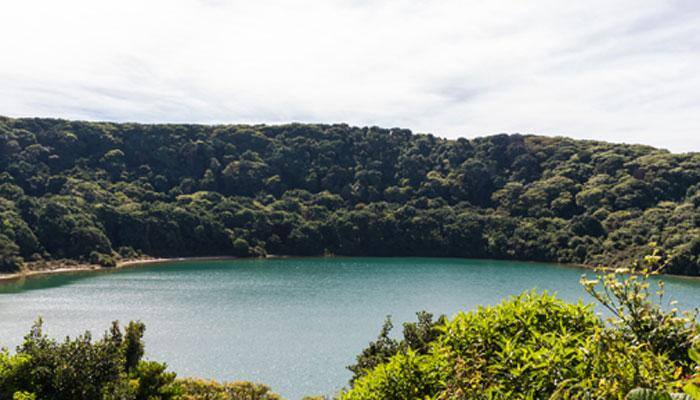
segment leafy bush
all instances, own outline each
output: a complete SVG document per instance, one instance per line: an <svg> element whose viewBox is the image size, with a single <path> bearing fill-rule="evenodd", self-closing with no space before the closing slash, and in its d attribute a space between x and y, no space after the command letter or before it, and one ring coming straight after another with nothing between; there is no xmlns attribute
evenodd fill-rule
<svg viewBox="0 0 700 400"><path fill-rule="evenodd" d="M0 399L25 400L222 400L282 400L279 396L271 392L267 386L245 382L229 382L223 383L194 379L176 379L176 373L168 372L166 364L152 361L143 361L144 350L143 335L146 327L143 323L132 321L122 330L116 320L101 340L93 341L89 331L75 339L66 338L62 343L50 338L42 330L42 319L38 319L14 356L5 350L0 350Z"/></svg>
<svg viewBox="0 0 700 400"><path fill-rule="evenodd" d="M15 392L12 398L12 400L36 400L36 395L32 393L24 392Z"/></svg>
<svg viewBox="0 0 700 400"><path fill-rule="evenodd" d="M364 375L378 365L389 361L391 357L400 352L405 352L410 350L418 354L424 354L428 351L430 342L434 340L439 336L440 332L438 327L444 324L446 320L446 316L440 316L437 321L433 321L433 315L425 311L416 313L418 321L414 323L408 322L403 324L403 340L397 341L389 336L390 332L393 327L390 317L387 317L378 337L376 341L370 343L368 347L361 352L356 358L356 364L347 367L353 372L353 376L350 381L351 385L356 380Z"/></svg>
<svg viewBox="0 0 700 400"><path fill-rule="evenodd" d="M136 369L133 374L132 385L135 400L167 400L178 399L182 391L179 385L175 384L176 373L166 372L167 367L166 364L150 361L140 361Z"/></svg>
<svg viewBox="0 0 700 400"><path fill-rule="evenodd" d="M100 399L105 390L116 390L123 378L123 363L121 344L114 335L107 335L101 340L93 341L89 332L75 338L59 342L46 336L42 329L42 322L40 319L33 327L18 350L18 355L29 358L25 369L27 373L20 377L21 384L18 389L34 393L42 400L89 400Z"/></svg>
<svg viewBox="0 0 700 400"><path fill-rule="evenodd" d="M106 254L99 253L93 250L90 254L89 259L91 263L99 265L105 267L115 267L117 263L115 259L111 256Z"/></svg>
<svg viewBox="0 0 700 400"><path fill-rule="evenodd" d="M695 342L694 347L690 349L689 353L689 357L693 360L694 364L694 375L690 377L683 387L684 392L691 396L695 400L700 400L700 342Z"/></svg>
<svg viewBox="0 0 700 400"><path fill-rule="evenodd" d="M11 399L14 393L19 392L26 382L26 377L29 372L29 363L30 359L28 355L20 354L21 355L12 356L5 350L0 350L0 399Z"/></svg>
<svg viewBox="0 0 700 400"><path fill-rule="evenodd" d="M695 374L689 378L686 382L682 382L682 388L685 394L651 390L646 388L637 388L633 390L626 396L625 400L669 400L673 399L684 400L700 400L700 343L696 342L693 347L689 351L689 357L695 364Z"/></svg>
<svg viewBox="0 0 700 400"><path fill-rule="evenodd" d="M41 318L32 328L14 356L5 351L0 352L0 399L74 400L163 400L174 399L179 393L178 386L174 384L175 374L166 372L164 364L140 361L143 354L142 336L144 331L143 324L135 322L129 323L124 335L116 321L102 339L94 341L89 331L73 339L67 338L61 342L51 339L43 332Z"/></svg>
<svg viewBox="0 0 700 400"><path fill-rule="evenodd" d="M0 234L0 272L10 272L19 269L23 259L19 256L20 250L19 246L8 238L7 236Z"/></svg>
<svg viewBox="0 0 700 400"><path fill-rule="evenodd" d="M700 363L699 337L700 331L696 311L682 313L665 302L663 282L657 281L657 290L651 291L651 278L667 265L669 258L652 242L652 252L632 269L602 270L594 280L583 276L581 282L588 293L612 314L607 325L593 313L590 306L566 303L546 294L526 293L495 306L460 314L430 330L440 332L422 348L427 350L420 353L401 347L387 336L391 323L386 323L378 340L372 343L358 358L358 366L362 362L375 368L363 372L352 384L352 388L340 397L345 400L422 398L447 399L461 398L478 399L620 399L629 392L628 399L656 399L687 398L670 392L679 387L679 378L695 373L683 386L688 395L700 397L700 380L696 371Z"/></svg>
<svg viewBox="0 0 700 400"><path fill-rule="evenodd" d="M625 398L625 400L693 400L693 398L687 395L678 393L669 393L661 391L655 391L650 389L636 388L631 391Z"/></svg>
<svg viewBox="0 0 700 400"><path fill-rule="evenodd" d="M669 358L656 354L645 347L631 344L615 331L607 330L588 305L566 303L546 294L539 295L532 292L513 298L494 307L481 308L473 312L460 314L443 326L441 335L431 343L429 352L421 356L412 351L401 352L363 377L355 381L353 388L342 395L341 399L401 399L430 397L441 399L463 398L478 399L586 399L590 398L615 399L643 382L646 387L665 389L673 379L673 371L668 368Z"/></svg>
<svg viewBox="0 0 700 400"><path fill-rule="evenodd" d="M281 397L271 392L269 388L264 385L241 381L235 382L227 382L221 383L213 381L189 378L178 380L177 383L183 393L181 400L281 400Z"/></svg>
<svg viewBox="0 0 700 400"><path fill-rule="evenodd" d="M665 354L675 363L681 366L686 373L691 366L688 354L692 349L694 336L698 331L697 310L681 313L674 307L675 301L666 301L663 281L656 281L656 288L652 290L650 278L660 273L665 267L668 259L655 243L650 243L652 253L644 257L642 261L630 269L621 268L610 271L599 272L596 279L588 279L584 276L581 282L587 292L613 315L609 320L618 330L625 340L636 345L648 345L651 350L658 354Z"/></svg>

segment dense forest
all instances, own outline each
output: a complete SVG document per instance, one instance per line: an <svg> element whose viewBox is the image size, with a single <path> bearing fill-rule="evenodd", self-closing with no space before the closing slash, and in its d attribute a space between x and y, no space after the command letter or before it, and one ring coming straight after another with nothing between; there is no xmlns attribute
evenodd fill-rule
<svg viewBox="0 0 700 400"><path fill-rule="evenodd" d="M649 239L657 242L671 256L667 272L700 276L700 153L676 154L650 147L525 135L498 135L473 139L449 140L401 129L359 128L346 125L154 125L78 122L61 120L0 118L0 271L9 272L47 260L69 259L111 266L118 260L138 255L161 256L259 256L267 254L304 255L441 256L529 260L616 266L641 256Z"/></svg>

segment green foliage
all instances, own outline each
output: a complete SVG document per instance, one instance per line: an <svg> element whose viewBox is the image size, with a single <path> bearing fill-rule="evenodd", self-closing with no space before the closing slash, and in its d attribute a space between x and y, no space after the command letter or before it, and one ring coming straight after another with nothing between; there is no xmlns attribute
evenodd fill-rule
<svg viewBox="0 0 700 400"><path fill-rule="evenodd" d="M250 253L250 248L249 244L246 240L241 238L238 238L233 241L233 249L236 255L243 256L248 256Z"/></svg>
<svg viewBox="0 0 700 400"><path fill-rule="evenodd" d="M138 367L144 354L144 344L142 340L145 330L145 323L131 321L125 328L123 347L125 362L125 371L128 373L132 371L137 367Z"/></svg>
<svg viewBox="0 0 700 400"><path fill-rule="evenodd" d="M652 253L644 258L633 270L638 275L630 275L631 270L622 268L598 274L596 279L590 280L584 276L581 281L586 291L612 314L610 321L619 331L627 341L636 344L647 344L656 354L665 354L674 362L683 367L686 373L690 367L688 354L692 349L694 335L699 331L697 321L698 311L681 313L673 306L674 302L665 302L664 281L656 281L657 288L652 291L650 277L659 274L665 267L663 252L652 243Z"/></svg>
<svg viewBox="0 0 700 400"><path fill-rule="evenodd" d="M700 250L700 153L674 154L648 147L519 135L502 135L473 139L447 140L399 129L358 128L345 125L217 126L112 124L40 119L0 119L0 271L16 271L23 261L66 258L111 266L117 250L126 257L137 253L155 256L189 256L286 254L290 255L437 256L533 260L620 266L644 253L644 243L652 238L669 251L668 273L700 275Z"/></svg>
<svg viewBox="0 0 700 400"><path fill-rule="evenodd" d="M673 399L684 400L700 400L700 375L697 371L700 367L700 347L697 342L689 351L689 357L695 364L696 373L684 382L682 388L684 393L672 393L664 391L653 390L644 388L635 388L624 398L627 400L669 400Z"/></svg>
<svg viewBox="0 0 700 400"><path fill-rule="evenodd" d="M527 293L494 307L481 308L474 312L460 314L445 324L440 335L430 345L427 354L418 354L410 350L398 353L387 362L376 367L371 372L355 381L352 389L342 395L341 399L409 399L429 397L439 399L465 398L476 399L586 399L590 398L617 399L641 383L646 387L665 390L673 379L673 371L667 367L669 359L663 355L658 355L641 346L629 343L616 331L606 328L588 306L568 304L546 294Z"/></svg>
<svg viewBox="0 0 700 400"><path fill-rule="evenodd" d="M694 363L694 373L683 386L683 391L694 400L700 400L700 342L695 341L694 345L689 351L689 356Z"/></svg>
<svg viewBox="0 0 700 400"><path fill-rule="evenodd" d="M12 356L5 350L0 350L0 399L11 399L14 393L18 393L26 382L26 377L29 371L29 356L21 354Z"/></svg>
<svg viewBox="0 0 700 400"><path fill-rule="evenodd" d="M411 351L396 354L389 362L378 366L368 375L355 381L353 388L348 392L341 395L340 399L384 399L409 400L427 398L436 394L443 388L441 383L445 378L444 366L432 359L425 356L419 356Z"/></svg>
<svg viewBox="0 0 700 400"><path fill-rule="evenodd" d="M144 354L143 334L146 326L140 322L129 322L123 332L118 322L114 322L102 339L94 341L89 331L74 339L66 338L62 343L50 338L42 331L43 321L39 318L14 356L5 350L0 350L0 399L25 400L240 400L282 400L279 396L271 392L267 386L246 382L227 382L223 383L194 379L176 379L176 373L168 372L166 364L152 361L141 361Z"/></svg>
<svg viewBox="0 0 700 400"><path fill-rule="evenodd" d="M67 338L62 343L46 336L42 330L42 323L40 319L33 327L18 350L18 356L27 357L28 361L25 369L27 373L22 376L20 388L35 393L41 400L92 400L101 398L103 391L114 386L122 379L123 369L122 352L118 342L106 335L102 340L93 341L89 332L72 339Z"/></svg>
<svg viewBox="0 0 700 400"><path fill-rule="evenodd" d="M281 397L271 392L267 386L243 381L221 383L213 381L189 378L178 380L177 383L183 392L181 400L281 400Z"/></svg>
<svg viewBox="0 0 700 400"><path fill-rule="evenodd" d="M37 400L36 395L32 393L26 392L15 392L13 395L12 400Z"/></svg>
<svg viewBox="0 0 700 400"><path fill-rule="evenodd" d="M166 372L165 364L139 361L144 351L142 337L145 327L139 322L128 323L124 334L116 321L111 328L102 339L95 341L89 331L73 339L67 338L61 342L51 339L42 330L42 319L38 319L14 356L5 351L0 351L0 399L83 400L158 400L176 399L181 392L175 381L175 373Z"/></svg>
<svg viewBox="0 0 700 400"><path fill-rule="evenodd" d="M344 400L421 398L442 399L620 399L626 395L625 399L700 399L700 351L697 312L683 314L664 301L663 282L657 281L657 291L650 288L651 278L665 268L669 258L652 242L652 252L633 268L599 272L596 280L582 278L581 283L589 294L612 314L607 324L593 314L590 306L568 304L546 294L527 293L496 306L459 314L452 320L430 328L435 332L420 354L409 349L401 349L396 341L387 337L392 325L387 321L378 340L372 343L357 359L370 367L356 377L351 390L341 395ZM672 393L682 387L686 394Z"/></svg>
<svg viewBox="0 0 700 400"><path fill-rule="evenodd" d="M399 349L399 345L398 341L390 337L390 332L393 327L390 317L387 317L383 325L377 340L370 343L356 358L356 363L347 367L353 374L350 383L353 384L355 380L361 377L379 365L385 363L398 353Z"/></svg>
<svg viewBox="0 0 700 400"><path fill-rule="evenodd" d="M416 313L418 321L414 323L412 322L404 323L403 328L403 339L399 341L390 337L390 332L393 327L390 317L387 317L378 337L376 341L371 342L356 358L356 364L347 367L353 374L350 383L353 384L353 382L364 375L378 365L389 361L391 357L400 352L406 352L410 350L418 354L425 354L429 348L429 343L437 338L440 332L440 327L446 322L446 318L443 314L437 321L433 321L433 315L425 311Z"/></svg>
<svg viewBox="0 0 700 400"><path fill-rule="evenodd" d="M134 380L133 386L135 387L135 400L166 400L177 399L181 393L181 389L175 382L176 374L171 372L166 372L167 367L164 363L140 361L137 367L133 374Z"/></svg>
<svg viewBox="0 0 700 400"><path fill-rule="evenodd" d="M670 393L659 391L655 391L650 389L636 388L631 391L625 398L625 400L693 400L693 398L687 395L678 393Z"/></svg>
<svg viewBox="0 0 700 400"><path fill-rule="evenodd" d="M20 248L17 244L12 241L6 236L0 234L0 271L13 271L19 269L22 259L19 255Z"/></svg>
<svg viewBox="0 0 700 400"><path fill-rule="evenodd" d="M97 251L92 251L89 257L90 263L97 264L104 267L116 267L116 260L112 256L96 252Z"/></svg>

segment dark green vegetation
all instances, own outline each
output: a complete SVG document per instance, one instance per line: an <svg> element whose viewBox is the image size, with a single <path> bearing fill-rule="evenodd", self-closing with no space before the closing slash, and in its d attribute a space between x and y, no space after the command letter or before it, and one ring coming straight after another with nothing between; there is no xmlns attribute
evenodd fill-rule
<svg viewBox="0 0 700 400"><path fill-rule="evenodd" d="M357 359L351 389L340 396L342 400L385 399L622 399L629 393L629 399L671 400L671 393L683 389L689 396L675 393L673 399L700 399L700 375L696 375L700 361L697 312L683 314L674 309L664 311L663 285L651 289L648 277L658 272L661 256L657 252L648 256L639 276L628 276L624 269L599 275L596 280L581 279L586 291L612 312L612 317L606 325L588 305L566 303L546 294L528 293L509 299L497 306L460 314L450 321L434 324L423 315L418 324L408 324L404 330L404 339L399 343L387 338L388 324L377 339ZM416 340L415 331L421 331L430 340Z"/></svg>
<svg viewBox="0 0 700 400"><path fill-rule="evenodd" d="M368 399L561 399L622 399L626 393L639 386L661 391L672 390L679 377L673 374L680 370L687 374L690 369L685 360L672 361L668 355L656 352L644 342L632 342L623 330L606 328L587 306L568 304L547 295L529 293L508 300L497 306L460 314L444 326L438 327L442 332L425 353L411 350L401 351L354 382L354 387L340 398L347 400Z"/></svg>
<svg viewBox="0 0 700 400"><path fill-rule="evenodd" d="M176 380L176 373L168 372L165 364L142 360L144 349L142 338L145 328L143 324L132 322L128 324L123 333L116 321L103 338L95 341L89 332L74 339L66 338L62 343L50 338L42 332L42 324L39 320L13 355L4 350L0 351L0 399L31 400L278 400L279 396L272 394L266 386L242 382L221 383L192 379Z"/></svg>
<svg viewBox="0 0 700 400"><path fill-rule="evenodd" d="M673 256L667 272L700 275L700 153L678 155L648 147L532 136L500 135L470 140L447 140L399 129L357 128L342 125L226 126L119 124L0 118L0 269L15 271L23 261L69 259L113 265L118 256L127 257L140 253L155 256L316 254L473 257L616 265L639 256L646 241L655 240Z"/></svg>
<svg viewBox="0 0 700 400"><path fill-rule="evenodd" d="M357 358L356 364L347 367L353 374L350 383L353 384L358 379L365 375L367 371L371 370L380 365L389 361L391 357L401 352L411 351L420 354L425 354L429 349L430 343L440 336L442 326L446 324L447 318L443 314L437 321L433 321L433 315L425 311L417 312L417 323L403 323L403 339L397 340L390 336L393 325L389 316L385 321L377 340L370 343Z"/></svg>

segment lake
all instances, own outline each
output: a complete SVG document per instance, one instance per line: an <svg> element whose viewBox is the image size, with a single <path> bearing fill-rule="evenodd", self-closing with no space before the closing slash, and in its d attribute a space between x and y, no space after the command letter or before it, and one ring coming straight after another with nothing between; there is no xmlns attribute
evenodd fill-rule
<svg viewBox="0 0 700 400"><path fill-rule="evenodd" d="M141 320L147 324L146 340L147 358L166 362L180 376L194 376L224 380L250 380L267 384L290 400L313 394L332 394L346 384L351 374L345 369L370 340L375 339L386 316L391 315L398 332L402 322L415 320L415 312L422 310L450 315L482 305L494 305L506 297L534 288L555 292L565 300L590 302L578 282L583 269L547 264L481 260L414 258L283 258L269 259L182 262L93 273L76 273L32 278L25 281L0 285L0 345L11 348L19 344L37 316L43 316L47 332L53 336L76 335L89 328L96 336L102 334L112 320ZM679 309L700 307L700 279L664 277L668 294L679 302Z"/></svg>

